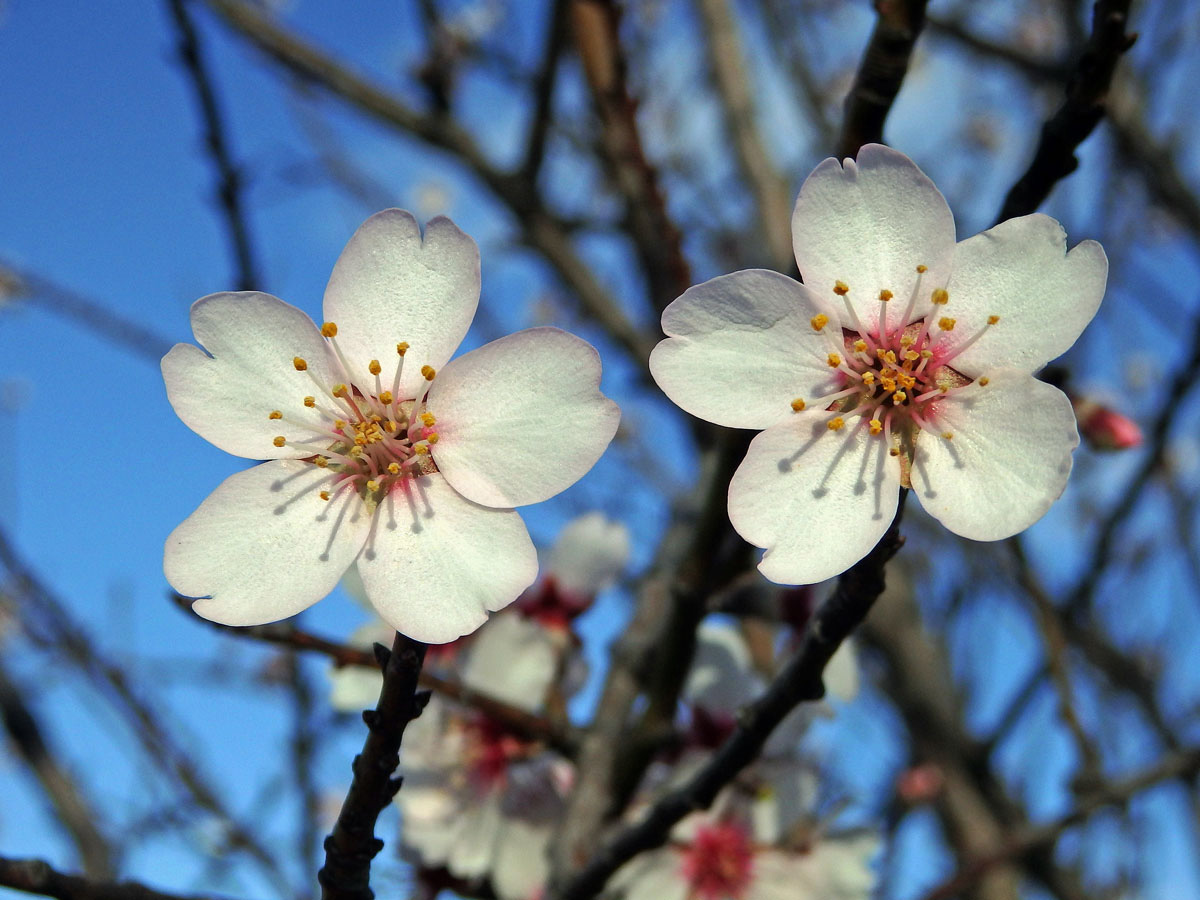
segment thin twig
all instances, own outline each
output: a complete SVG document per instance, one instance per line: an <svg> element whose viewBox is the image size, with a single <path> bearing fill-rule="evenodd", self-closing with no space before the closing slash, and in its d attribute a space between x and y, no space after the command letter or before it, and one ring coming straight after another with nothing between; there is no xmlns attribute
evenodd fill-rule
<svg viewBox="0 0 1200 900"><path fill-rule="evenodd" d="M383 842L374 836L374 828L379 815L392 801L403 780L391 777L399 764L399 752L404 731L409 723L419 715L430 695L418 692L418 679L427 646L397 633L390 652L380 645L375 645L383 672L383 684L376 708L362 713L368 732L361 754L355 757L352 767L353 778L334 828L325 841L326 863L318 874L323 900L373 900L374 894L369 885L371 861L383 846Z"/></svg>
<svg viewBox="0 0 1200 900"><path fill-rule="evenodd" d="M136 882L127 881L123 882L100 881L60 872L43 860L0 857L0 887L4 887L63 900L225 900L215 895L184 895L164 893Z"/></svg>

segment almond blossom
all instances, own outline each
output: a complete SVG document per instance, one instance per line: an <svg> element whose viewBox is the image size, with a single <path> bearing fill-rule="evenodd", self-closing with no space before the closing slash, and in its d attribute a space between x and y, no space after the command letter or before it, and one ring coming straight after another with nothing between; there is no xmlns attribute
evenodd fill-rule
<svg viewBox="0 0 1200 900"><path fill-rule="evenodd" d="M1061 391L1034 378L1032 373L1070 348L1097 311L1107 280L1107 260L1098 242L1084 241L1068 252L1060 223L1040 213L1013 219L957 244L950 207L931 181L905 155L880 145L866 145L854 160L825 159L800 189L792 218L793 246L803 284L768 270L745 270L694 286L668 306L661 319L667 338L654 349L649 365L657 383L674 402L693 415L724 426L760 430L728 487L731 524L745 539L766 550L759 567L769 580L791 584L814 583L841 573L875 546L895 516L900 488L912 488L927 511L955 533L976 540L998 540L1019 532L1038 520L1065 488L1078 435L1070 402Z"/></svg>
<svg viewBox="0 0 1200 900"><path fill-rule="evenodd" d="M356 562L369 601L391 627L423 642L444 643L472 630L519 595L537 576L536 552L515 506L540 502L567 488L591 468L615 434L620 412L598 389L601 369L597 352L583 340L553 328L535 328L509 335L451 360L474 316L481 288L476 243L446 218L432 219L423 233L405 210L387 210L370 217L352 237L334 267L324 298L325 323L319 328L300 310L266 293L214 293L192 305L191 319L198 346L177 344L161 363L169 400L184 423L227 453L268 461L230 476L166 540L164 567L169 582L205 617L229 625L259 624L292 616L328 594L351 564Z"/></svg>

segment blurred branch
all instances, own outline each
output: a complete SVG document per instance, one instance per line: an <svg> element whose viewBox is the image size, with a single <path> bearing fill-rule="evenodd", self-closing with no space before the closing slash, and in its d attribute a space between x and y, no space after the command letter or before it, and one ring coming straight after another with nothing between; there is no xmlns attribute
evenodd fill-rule
<svg viewBox="0 0 1200 900"><path fill-rule="evenodd" d="M217 197L226 220L228 236L236 263L238 290L247 291L261 288L243 204L243 183L240 171L232 160L212 79L200 45L199 38L187 8L189 0L166 0L178 35L178 55L184 70L193 87L204 127L206 145L219 178Z"/></svg>
<svg viewBox="0 0 1200 900"><path fill-rule="evenodd" d="M299 796L300 813L297 829L297 858L304 872L308 873L318 847L318 821L320 814L320 797L314 780L318 733L312 723L314 704L313 688L297 651L287 651L284 658L286 684L292 700L292 719L291 752L292 774ZM307 890L297 894L301 898L307 896Z"/></svg>
<svg viewBox="0 0 1200 900"><path fill-rule="evenodd" d="M913 49L923 26L927 0L874 0L878 17L862 59L852 88L845 101L844 118L837 149L838 157L854 157L863 144L882 141L884 122L899 91L907 71Z"/></svg>
<svg viewBox="0 0 1200 900"><path fill-rule="evenodd" d="M792 244L790 224L792 200L788 181L771 160L760 132L751 87L750 74L747 70L737 24L729 0L696 0L704 28L714 80L725 112L726 131L733 145L745 179L755 197L760 230L765 243L765 259L775 270L786 271L792 263Z"/></svg>
<svg viewBox="0 0 1200 900"><path fill-rule="evenodd" d="M577 252L563 228L541 204L535 186L519 175L498 170L485 156L471 135L446 115L424 115L381 87L373 84L280 26L245 0L201 0L233 30L263 51L269 58L306 81L318 86L365 114L390 127L450 153L478 177L506 205L521 224L524 241L543 256L564 283L578 299L585 312L638 362L646 361L653 344L631 323Z"/></svg>
<svg viewBox="0 0 1200 900"><path fill-rule="evenodd" d="M325 865L318 873L323 900L373 900L374 894L369 886L371 861L383 846L383 842L373 836L378 815L391 803L403 780L391 776L399 764L399 752L403 734L409 722L418 717L429 698L428 692L418 692L418 679L427 646L397 632L390 653L381 645L374 645L384 675L381 693L375 710L364 711L363 719L369 729L362 752L352 763L353 778L334 828L325 842L326 856Z"/></svg>
<svg viewBox="0 0 1200 900"><path fill-rule="evenodd" d="M1001 221L1035 212L1058 181L1074 172L1079 163L1074 153L1104 116L1107 98L1116 66L1123 53L1131 47L1137 35L1126 32L1130 0L1099 0L1094 5L1092 32L1066 89L1066 98L1058 110L1043 126L1039 142L1029 167L1007 195L997 220Z"/></svg>
<svg viewBox="0 0 1200 900"><path fill-rule="evenodd" d="M1101 809L1110 806L1123 806L1139 793L1158 784L1180 778L1193 779L1200 775L1200 749L1192 749L1182 752L1172 753L1141 772L1111 784L1100 786L1091 791L1067 814L1045 824L1028 826L1009 837L997 851L970 861L954 876L924 895L923 900L949 900L960 895L996 866L1021 859L1034 852L1051 849L1066 830L1080 824Z"/></svg>
<svg viewBox="0 0 1200 900"><path fill-rule="evenodd" d="M575 0L552 0L552 15L546 29L546 42L539 74L535 77L532 119L526 142L525 158L521 168L522 178L532 185L536 185L544 159L553 112L553 99L560 63L567 37L567 13L569 5Z"/></svg>
<svg viewBox="0 0 1200 900"><path fill-rule="evenodd" d="M141 744L148 759L174 783L178 784L197 806L218 819L228 830L231 847L243 850L255 861L272 883L283 885L283 876L275 860L249 829L237 822L223 804L195 764L174 741L162 723L163 716L135 691L126 672L108 659L95 647L82 627L74 621L64 605L35 575L19 556L5 532L0 529L0 563L12 578L11 594L16 600L20 620L31 637L89 676L89 684L100 692L128 722L131 732Z"/></svg>
<svg viewBox="0 0 1200 900"><path fill-rule="evenodd" d="M115 882L95 880L59 872L43 860L0 857L0 886L64 900L223 900L215 895L182 895L163 893L136 882Z"/></svg>
<svg viewBox="0 0 1200 900"><path fill-rule="evenodd" d="M56 812L58 821L68 832L74 844L85 873L89 878L104 879L115 873L113 849L97 825L100 820L71 777L58 762L48 746L33 710L25 703L20 690L10 679L4 667L0 663L0 718L13 745L33 772Z"/></svg>
<svg viewBox="0 0 1200 900"><path fill-rule="evenodd" d="M2 293L7 296L9 302L20 301L72 320L102 337L157 365L173 342L133 321L116 314L97 301L0 259L0 280L4 285Z"/></svg>
<svg viewBox="0 0 1200 900"><path fill-rule="evenodd" d="M613 0L570 0L571 23L582 65L601 124L601 144L606 165L618 192L625 200L625 225L641 263L654 308L659 311L691 286L690 269L683 254L680 232L669 217L656 170L646 155L636 118L636 102L630 93L627 78L627 65L618 34L620 11Z"/></svg>
<svg viewBox="0 0 1200 900"><path fill-rule="evenodd" d="M449 699L474 708L499 723L516 736L543 743L571 759L577 751L577 737L568 723L540 717L467 688L460 682L441 677L427 670L422 670L419 677L421 687L429 689ZM228 626L195 615L191 610L191 600L172 593L171 598L175 605L196 621L236 637L261 641L294 650L314 652L327 656L339 667L350 665L377 669L379 665L373 651L330 640L284 622L253 626Z"/></svg>
<svg viewBox="0 0 1200 900"><path fill-rule="evenodd" d="M709 807L719 792L758 756L776 726L800 703L824 697L822 675L826 664L847 636L861 623L884 588L884 567L904 543L899 531L904 506L904 492L891 526L874 549L839 578L837 589L815 612L798 647L764 694L741 713L736 730L695 774L680 786L657 800L636 824L629 826L595 853L588 865L556 891L552 888L547 894L556 900L586 900L599 893L614 872L639 853L662 845L668 838L671 828L688 814Z"/></svg>

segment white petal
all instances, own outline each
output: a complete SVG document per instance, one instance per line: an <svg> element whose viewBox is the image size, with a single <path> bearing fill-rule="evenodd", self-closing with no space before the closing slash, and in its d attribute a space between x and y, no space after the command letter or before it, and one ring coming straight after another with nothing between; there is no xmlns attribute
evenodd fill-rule
<svg viewBox="0 0 1200 900"><path fill-rule="evenodd" d="M791 415L790 403L799 396L809 401L826 392L832 381L826 358L830 352L844 353L837 309L822 304L812 291L792 279L768 270L746 270L715 278L688 290L664 309L661 326L669 338L657 344L648 362L654 379L671 400L694 416L725 426L764 429ZM818 314L825 314L832 320L818 334L810 322Z"/></svg>
<svg viewBox="0 0 1200 900"><path fill-rule="evenodd" d="M1004 222L957 245L949 288L950 301L944 310L958 321L953 333L943 337L965 342L994 314L1001 320L950 364L973 378L991 368L1012 368L1032 373L1067 350L1095 315L1105 291L1108 265L1103 249L1094 241L1083 241L1067 253L1066 235L1061 225L1049 216L1033 214Z"/></svg>
<svg viewBox="0 0 1200 900"><path fill-rule="evenodd" d="M380 671L360 666L344 666L331 669L328 675L331 687L329 701L332 708L340 712L356 712L375 707L380 695L383 679Z"/></svg>
<svg viewBox="0 0 1200 900"><path fill-rule="evenodd" d="M306 313L270 295L254 292L213 294L196 301L191 308L191 322L195 338L208 352L190 344L177 344L161 361L168 399L183 422L215 446L235 455L256 459L299 458L318 452L274 447L272 440L279 434L291 441L311 440L311 431L267 416L277 409L294 422L316 424L322 420L319 411L303 406L304 397L318 392L311 379L292 365L296 355L306 360L310 370L323 384L332 385L332 364L325 341Z"/></svg>
<svg viewBox="0 0 1200 900"><path fill-rule="evenodd" d="M476 312L480 288L479 251L474 241L443 216L427 223L423 240L417 221L409 212L391 208L373 215L354 233L335 265L324 295L324 315L338 326L337 342L353 370L351 378L366 381L371 359L381 362L385 386L389 388L398 359L396 345L402 341L411 345L405 360L400 397L411 399L423 382L422 365L441 368L461 342Z"/></svg>
<svg viewBox="0 0 1200 900"><path fill-rule="evenodd" d="M990 375L987 387L976 381L938 402L933 418L937 428L954 434L949 440L923 432L917 441L912 483L925 509L951 531L974 540L1000 540L1025 529L1040 518L1064 490L1071 467L1071 454L1080 442L1070 402L1061 391L1021 372L1000 372Z"/></svg>
<svg viewBox="0 0 1200 900"><path fill-rule="evenodd" d="M536 552L520 517L515 511L486 508L465 499L437 473L402 483L392 490L376 512L377 525L357 563L368 597L380 616L396 630L425 643L446 643L481 626L489 612L505 607L533 582L537 574Z"/></svg>
<svg viewBox="0 0 1200 900"><path fill-rule="evenodd" d="M628 561L630 553L630 530L621 522L608 519L602 512L594 511L574 518L563 527L549 553L545 569L554 577L559 588L580 597L592 597L620 577Z"/></svg>
<svg viewBox="0 0 1200 900"><path fill-rule="evenodd" d="M749 542L768 549L758 568L767 578L780 583L801 584L819 582L841 573L868 553L888 529L897 507L900 473L898 462L890 457L881 437L870 437L864 423L852 418L839 433L826 428L831 414L816 410L794 414L792 420L763 432L752 441L746 457L735 473L729 487L729 516L736 530Z"/></svg>
<svg viewBox="0 0 1200 900"><path fill-rule="evenodd" d="M854 641L848 638L839 647L828 662L824 672L823 679L828 696L844 702L851 702L859 691L859 676L857 652Z"/></svg>
<svg viewBox="0 0 1200 900"><path fill-rule="evenodd" d="M858 152L857 161L826 159L807 177L798 195L792 218L793 246L803 281L829 302L837 300L831 290L839 279L850 287L849 295L864 326L871 330L878 320L880 290L893 291L888 315L900 317L918 280L917 265L929 267L922 277L917 311L927 307L930 291L946 284L956 232L947 202L929 178L905 155L881 145L867 144Z"/></svg>
<svg viewBox="0 0 1200 900"><path fill-rule="evenodd" d="M744 639L737 629L728 625L705 622L699 627L694 661L685 683L683 694L691 703L710 712L725 713L736 713L765 690L762 680L753 669L749 651Z"/></svg>
<svg viewBox="0 0 1200 900"><path fill-rule="evenodd" d="M505 818L501 834L498 838L491 876L491 884L500 900L532 900L546 883L549 873L547 851L554 832L550 825L526 822L516 818Z"/></svg>
<svg viewBox="0 0 1200 900"><path fill-rule="evenodd" d="M455 877L471 879L483 877L489 871L496 851L496 846L503 829L508 825L500 810L499 793L494 791L481 798L461 815L457 839L449 854L446 866Z"/></svg>
<svg viewBox="0 0 1200 900"><path fill-rule="evenodd" d="M252 625L282 620L312 605L331 592L362 547L370 523L358 494L345 488L326 503L318 498L318 491L331 488L329 472L292 459L266 462L230 476L167 538L163 566L168 581L182 596L207 598L195 601L192 609L201 616L228 625Z"/></svg>
<svg viewBox="0 0 1200 900"><path fill-rule="evenodd" d="M430 391L428 406L437 419L438 442L433 456L446 480L469 499L488 506L511 507L539 502L555 495L582 477L596 462L614 436L620 417L619 408L599 391L600 361L596 350L584 340L557 329L544 327L526 330L501 338L451 361L437 376Z"/></svg>
<svg viewBox="0 0 1200 900"><path fill-rule="evenodd" d="M543 627L517 613L509 612L492 617L481 629L471 645L461 677L464 685L474 691L532 713L540 710L547 691L557 675L559 654L551 637Z"/></svg>

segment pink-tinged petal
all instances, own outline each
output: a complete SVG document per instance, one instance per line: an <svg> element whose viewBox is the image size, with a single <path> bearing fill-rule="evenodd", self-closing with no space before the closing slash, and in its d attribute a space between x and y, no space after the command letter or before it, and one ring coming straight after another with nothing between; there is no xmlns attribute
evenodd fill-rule
<svg viewBox="0 0 1200 900"><path fill-rule="evenodd" d="M348 488L336 493L328 503L319 499L320 490L333 490L329 471L291 459L266 462L230 476L166 539L163 567L169 584L183 596L201 598L192 605L197 615L227 625L253 625L277 621L298 613L329 594L360 551L370 525L359 495Z"/></svg>
<svg viewBox="0 0 1200 900"><path fill-rule="evenodd" d="M716 278L691 288L665 308L661 324L668 338L657 345L649 358L650 370L657 383L672 401L690 414L726 427L765 429L793 414L789 404L799 396L810 402L814 397L828 392L833 380L827 362L829 352L845 353L837 310L824 304L803 285L781 274L765 270L745 270ZM813 327L813 318L820 314L830 319L818 333Z"/></svg>
<svg viewBox="0 0 1200 900"><path fill-rule="evenodd" d="M537 578L537 554L518 512L475 505L456 491L437 473L396 486L376 510L376 527L357 563L368 596L379 615L395 629L424 643L446 643L477 629L487 618L487 613L505 607Z"/></svg>
<svg viewBox="0 0 1200 900"><path fill-rule="evenodd" d="M1085 240L1068 252L1065 232L1057 221L1040 213L1006 221L957 245L945 313L958 321L953 332L942 338L948 347L969 340L992 314L1000 320L949 364L973 378L992 368L1010 368L1032 373L1070 348L1094 316L1105 292L1108 259L1099 243Z"/></svg>
<svg viewBox="0 0 1200 900"><path fill-rule="evenodd" d="M193 303L190 320L196 339L208 352L190 344L177 344L161 361L168 399L183 422L205 439L228 453L254 459L301 458L317 451L274 447L272 438L282 434L289 442L308 440L314 435L302 425L320 423L320 412L303 406L303 398L318 391L310 377L296 370L292 360L298 356L306 361L310 371L322 384L331 385L333 366L326 343L307 314L273 296L256 292L212 294ZM271 411L279 410L289 421L268 419Z"/></svg>
<svg viewBox="0 0 1200 900"><path fill-rule="evenodd" d="M870 436L864 424L853 418L838 432L828 430L829 413L815 410L796 414L791 421L769 428L754 439L729 485L729 517L736 531L749 542L768 550L758 567L765 577L775 582L789 584L816 583L840 574L872 549L890 525L898 504L900 473L898 461L890 457L881 437Z"/></svg>
<svg viewBox="0 0 1200 900"><path fill-rule="evenodd" d="M931 290L945 285L954 248L955 229L952 215L943 196L925 174L906 156L883 145L869 144L860 149L856 160L825 159L806 179L798 195L792 218L793 246L803 280L824 299L841 304L832 291L839 279L850 287L849 296L865 328L873 329L879 317L881 289L893 292L888 316L901 317L919 277L915 267L922 264L929 270L921 277L917 313L927 308ZM897 324L889 317L889 327Z"/></svg>
<svg viewBox="0 0 1200 900"><path fill-rule="evenodd" d="M487 506L507 508L540 502L558 493L578 480L595 464L614 436L620 417L618 406L598 391L601 369L598 353L588 342L558 329L545 327L521 331L497 340L453 360L437 375L429 394L428 408L435 416L439 440L432 455L447 482L467 498Z"/></svg>
<svg viewBox="0 0 1200 900"><path fill-rule="evenodd" d="M396 345L401 342L409 343L399 396L410 399L423 384L421 369L425 364L440 370L462 341L476 312L480 289L480 262L477 244L447 218L438 217L427 223L423 238L416 219L407 211L389 208L372 216L354 233L335 265L324 295L324 315L338 326L337 342L350 364L353 379L367 381L370 360L378 360L383 368L383 380L389 389L398 359Z"/></svg>
<svg viewBox="0 0 1200 900"><path fill-rule="evenodd" d="M1072 466L1071 454L1080 443L1070 402L1062 392L1022 372L1004 371L991 374L985 387L977 381L938 401L932 418L938 430L953 434L950 440L925 432L918 438L911 481L925 509L956 534L975 540L999 540L1018 533L1036 522L1063 492Z"/></svg>
<svg viewBox="0 0 1200 900"><path fill-rule="evenodd" d="M531 713L539 712L549 689L559 673L559 651L550 633L539 624L515 612L507 612L491 618L472 641L462 673L463 685L473 691Z"/></svg>

